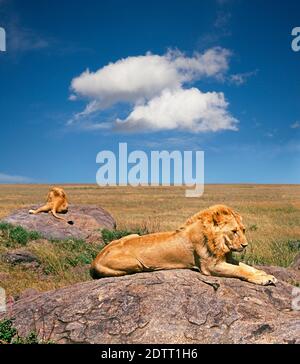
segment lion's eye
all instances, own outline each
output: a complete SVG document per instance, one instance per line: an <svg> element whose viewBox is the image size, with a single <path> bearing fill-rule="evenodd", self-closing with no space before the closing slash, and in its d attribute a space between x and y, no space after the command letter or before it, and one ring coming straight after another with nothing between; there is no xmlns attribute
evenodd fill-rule
<svg viewBox="0 0 300 364"><path fill-rule="evenodd" d="M231 231L235 234L238 234L238 230L236 229L235 229Z"/></svg>

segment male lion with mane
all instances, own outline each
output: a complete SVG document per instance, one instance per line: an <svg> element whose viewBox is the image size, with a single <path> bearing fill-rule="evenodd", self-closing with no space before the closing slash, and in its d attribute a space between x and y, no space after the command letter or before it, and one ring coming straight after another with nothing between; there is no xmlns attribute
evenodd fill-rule
<svg viewBox="0 0 300 364"><path fill-rule="evenodd" d="M69 221L63 217L56 214L58 213L62 213L64 214L68 212L68 202L67 197L65 192L62 188L58 187L53 187L52 189L51 187L47 196L47 200L46 204L36 210L29 210L29 214L37 214L42 212L46 212L50 213L57 219L62 220L66 222L71 225L75 224L74 223L73 221Z"/></svg>
<svg viewBox="0 0 300 364"><path fill-rule="evenodd" d="M142 236L133 234L111 242L100 252L91 265L91 274L93 278L112 276L120 276L137 272L185 268L196 269L206 275L237 278L256 284L263 285L275 284L277 281L275 277L255 268L236 261L232 258L232 252L241 252L248 244L245 235L245 227L242 222L241 216L230 208L224 205L215 205L194 215L186 221L184 225L175 231L150 234Z"/></svg>

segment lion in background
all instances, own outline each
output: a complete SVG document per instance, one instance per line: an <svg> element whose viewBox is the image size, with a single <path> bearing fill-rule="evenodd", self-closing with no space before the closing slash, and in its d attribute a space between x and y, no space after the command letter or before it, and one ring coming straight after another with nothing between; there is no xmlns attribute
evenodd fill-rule
<svg viewBox="0 0 300 364"><path fill-rule="evenodd" d="M263 285L275 284L277 281L275 277L255 268L234 260L231 252L242 252L248 244L245 235L245 227L242 222L241 216L230 208L224 205L215 205L194 215L186 221L184 225L175 231L150 234L141 236L133 234L111 242L100 252L91 265L91 274L93 278L124 275L139 272L183 268L196 269L206 275L237 278L256 284Z"/></svg>
<svg viewBox="0 0 300 364"><path fill-rule="evenodd" d="M37 214L43 212L48 212L50 213L56 218L64 221L71 225L75 224L74 223L73 221L68 220L61 216L58 216L57 213L62 213L64 214L68 212L68 202L67 197L65 192L62 188L58 187L53 187L52 189L51 187L47 196L47 200L46 204L36 210L29 210L30 215L31 214Z"/></svg>

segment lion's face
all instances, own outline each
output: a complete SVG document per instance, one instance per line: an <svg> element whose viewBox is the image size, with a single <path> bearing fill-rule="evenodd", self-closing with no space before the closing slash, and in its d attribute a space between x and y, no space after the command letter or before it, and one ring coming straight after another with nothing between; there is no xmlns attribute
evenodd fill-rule
<svg viewBox="0 0 300 364"><path fill-rule="evenodd" d="M233 251L240 252L244 250L248 244L247 241L245 234L245 226L234 217L232 217L229 222L226 223L222 228L222 233L224 240L225 245L229 248L230 251Z"/></svg>
<svg viewBox="0 0 300 364"><path fill-rule="evenodd" d="M245 234L245 227L243 223L240 215L231 209L226 206L221 205L217 205L210 208L213 218L212 217L215 232L217 236L217 240L221 246L223 246L223 251L233 251L240 252L245 249L248 244Z"/></svg>

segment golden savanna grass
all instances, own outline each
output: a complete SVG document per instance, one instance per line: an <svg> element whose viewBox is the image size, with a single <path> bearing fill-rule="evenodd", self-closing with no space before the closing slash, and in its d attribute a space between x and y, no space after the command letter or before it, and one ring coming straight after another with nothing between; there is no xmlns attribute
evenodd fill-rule
<svg viewBox="0 0 300 364"><path fill-rule="evenodd" d="M99 205L109 211L116 219L118 229L126 229L145 228L149 231L162 231L173 230L179 226L190 216L202 209L215 204L226 204L239 212L242 216L247 227L247 235L249 242L249 248L240 258L250 264L262 264L288 266L292 261L297 253L297 246L294 242L300 241L300 185L250 185L246 184L232 185L206 185L204 195L199 198L185 198L185 187L99 187L95 185L79 185L61 185L67 193L70 203ZM59 274L40 279L37 273L25 270L19 267L12 267L0 262L0 272L9 272L11 277L7 282L0 284L11 293L18 293L27 288L32 287L41 290L47 290L82 280L89 279L87 269L78 266L71 271L64 271L63 265ZM7 215L16 209L38 203L43 203L49 189L49 185L0 185L0 219ZM56 267L60 264L58 247L53 248L45 243L43 247L31 247L31 250L39 251L39 256L52 256L53 261L57 261ZM0 253L4 248L0 246Z"/></svg>

